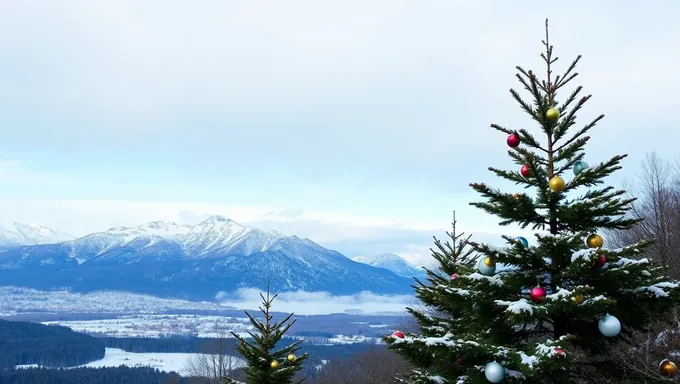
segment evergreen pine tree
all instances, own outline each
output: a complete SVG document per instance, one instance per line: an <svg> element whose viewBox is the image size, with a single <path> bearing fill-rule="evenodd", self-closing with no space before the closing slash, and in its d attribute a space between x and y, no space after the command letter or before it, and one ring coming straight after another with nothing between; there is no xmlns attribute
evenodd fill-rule
<svg viewBox="0 0 680 384"><path fill-rule="evenodd" d="M306 353L299 356L295 354L300 348L301 340L296 341L287 346L275 351L276 345L295 322L296 320L291 321L292 313L280 321L273 323L273 317L270 313L272 303L278 295L270 296L270 291L268 286L266 297L260 293L263 305L259 308L263 315L263 321L254 318L250 313L245 312L256 332L249 332L252 341L248 340L233 332L231 334L241 342L236 348L246 361L247 365L244 369L247 384L287 384L292 383L296 372L302 369L302 363L309 357ZM234 383L231 379L225 378L224 383Z"/></svg>
<svg viewBox="0 0 680 384"><path fill-rule="evenodd" d="M521 107L539 126L540 139L527 129L511 130L495 124L490 127L508 135L509 155L522 170L518 172L489 168L495 175L525 187L525 193L506 193L485 184L471 184L472 188L483 196L484 201L471 204L499 217L501 225L515 224L535 231L534 239L504 237L507 247L499 248L469 241L454 232L450 234L453 244L436 241L437 250L432 253L440 264L440 273L428 271L427 284L419 282L414 286L418 299L431 309L427 312L409 309L419 323L420 334L395 333L384 340L418 368L402 382L419 383L582 383L621 382L626 373L613 352L634 347L624 342L634 330L645 330L652 322L665 319L680 299L679 284L664 277L664 267L655 265L643 255L652 241L644 241L619 249L610 249L597 231L626 230L640 221L629 214L633 199L624 198L624 191L601 185L605 177L620 169L621 155L591 167L583 161L589 132L604 116L599 117L572 133L576 115L591 96L579 97L582 87L578 86L560 104L555 97L578 75L573 72L581 56L573 61L562 76L553 76L552 66L557 60L548 39L548 25L546 21L545 53L540 54L547 66L547 79L539 80L534 72L517 67L517 77L525 90L533 96L533 104L524 101L514 89L509 91ZM662 364L660 375L673 373L674 365Z"/></svg>

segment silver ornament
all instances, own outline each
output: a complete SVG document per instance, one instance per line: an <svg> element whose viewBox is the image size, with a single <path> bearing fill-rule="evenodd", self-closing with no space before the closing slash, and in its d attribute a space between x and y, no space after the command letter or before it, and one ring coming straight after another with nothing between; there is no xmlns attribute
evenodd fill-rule
<svg viewBox="0 0 680 384"><path fill-rule="evenodd" d="M599 319L598 327L603 336L608 337L615 337L620 334L621 328L621 324L619 320L614 316L608 314Z"/></svg>
<svg viewBox="0 0 680 384"><path fill-rule="evenodd" d="M496 264L495 264L491 266L487 266L484 262L484 258L481 258L478 263L477 268L479 272L483 275L488 276L492 276L495 274L496 268Z"/></svg>
<svg viewBox="0 0 680 384"><path fill-rule="evenodd" d="M494 361L495 362L490 362L486 364L484 372L487 380L492 383L500 383L504 379L505 375L505 371L504 367L500 364Z"/></svg>

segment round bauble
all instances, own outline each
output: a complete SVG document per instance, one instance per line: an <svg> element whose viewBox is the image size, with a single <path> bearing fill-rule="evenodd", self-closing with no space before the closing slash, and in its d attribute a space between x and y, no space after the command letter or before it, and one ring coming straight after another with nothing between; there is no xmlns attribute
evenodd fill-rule
<svg viewBox="0 0 680 384"><path fill-rule="evenodd" d="M524 164L521 168L520 172L523 177L527 178L531 176L531 169L529 165L528 164Z"/></svg>
<svg viewBox="0 0 680 384"><path fill-rule="evenodd" d="M484 258L483 261L484 264L489 267L495 266L496 263L494 259L488 256Z"/></svg>
<svg viewBox="0 0 680 384"><path fill-rule="evenodd" d="M456 362L457 362L457 365L462 366L464 364L464 360L462 358L458 358Z"/></svg>
<svg viewBox="0 0 680 384"><path fill-rule="evenodd" d="M584 300L584 298L582 294L576 293L571 299L578 304L581 304Z"/></svg>
<svg viewBox="0 0 680 384"><path fill-rule="evenodd" d="M561 357L565 357L566 356L566 352L563 349L559 348L555 348L554 350L554 354Z"/></svg>
<svg viewBox="0 0 680 384"><path fill-rule="evenodd" d="M548 120L553 121L553 122L558 120L560 116L560 113L558 109L554 107L550 107L546 112L546 117Z"/></svg>
<svg viewBox="0 0 680 384"><path fill-rule="evenodd" d="M517 199L521 197L521 194L519 193L515 193L514 195L514 199L515 198Z"/></svg>
<svg viewBox="0 0 680 384"><path fill-rule="evenodd" d="M530 296L531 300L535 303L540 303L547 294L544 288L543 288L539 286L533 288L530 292Z"/></svg>
<svg viewBox="0 0 680 384"><path fill-rule="evenodd" d="M505 375L505 371L504 367L500 364L496 362L490 362L486 364L484 372L487 380L492 383L500 383L504 379Z"/></svg>
<svg viewBox="0 0 680 384"><path fill-rule="evenodd" d="M451 280L456 280L459 276L459 275L454 273L454 274L451 275Z"/></svg>
<svg viewBox="0 0 680 384"><path fill-rule="evenodd" d="M296 360L296 356L293 354L289 354L287 357L287 361L290 362L292 362Z"/></svg>
<svg viewBox="0 0 680 384"><path fill-rule="evenodd" d="M573 168L573 172L575 176L577 176L586 169L590 167L589 166L586 162L582 161L578 161L574 164Z"/></svg>
<svg viewBox="0 0 680 384"><path fill-rule="evenodd" d="M597 268L601 268L606 264L607 260L605 255L599 254L595 260L594 266Z"/></svg>
<svg viewBox="0 0 680 384"><path fill-rule="evenodd" d="M527 239L523 237L517 237L516 240L521 243L523 247L528 247L529 245L529 243Z"/></svg>
<svg viewBox="0 0 680 384"><path fill-rule="evenodd" d="M395 331L392 335L392 337L400 339L404 339L405 336L403 332L399 331Z"/></svg>
<svg viewBox="0 0 680 384"><path fill-rule="evenodd" d="M491 266L486 265L484 261L484 259L480 259L478 263L477 268L480 274L487 276L493 276L495 273L496 269L496 265L495 263Z"/></svg>
<svg viewBox="0 0 680 384"><path fill-rule="evenodd" d="M518 135L514 133L508 136L506 141L508 146L512 148L519 146L520 142L520 140L519 135Z"/></svg>
<svg viewBox="0 0 680 384"><path fill-rule="evenodd" d="M675 375L677 373L678 369L675 363L667 359L664 359L659 365L660 371L663 375L671 377Z"/></svg>
<svg viewBox="0 0 680 384"><path fill-rule="evenodd" d="M550 179L549 184L550 189L554 191L559 192L563 191L565 188L565 182L562 178L558 176L554 176L554 177Z"/></svg>
<svg viewBox="0 0 680 384"><path fill-rule="evenodd" d="M606 337L615 337L620 334L621 328L621 324L619 320L614 316L608 314L599 319L598 327L602 335Z"/></svg>
<svg viewBox="0 0 680 384"><path fill-rule="evenodd" d="M279 362L275 360L270 363L270 367L273 369L277 369L279 366Z"/></svg>
<svg viewBox="0 0 680 384"><path fill-rule="evenodd" d="M604 240L603 239L600 235L596 234L592 234L586 239L586 243L589 248L601 248L603 245Z"/></svg>

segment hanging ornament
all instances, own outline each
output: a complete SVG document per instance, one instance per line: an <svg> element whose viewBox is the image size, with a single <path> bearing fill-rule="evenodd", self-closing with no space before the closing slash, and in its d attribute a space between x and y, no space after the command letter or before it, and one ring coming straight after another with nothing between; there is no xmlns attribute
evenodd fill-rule
<svg viewBox="0 0 680 384"><path fill-rule="evenodd" d="M296 357L294 354L289 354L287 357L287 361L290 362L291 362L295 361Z"/></svg>
<svg viewBox="0 0 680 384"><path fill-rule="evenodd" d="M531 176L531 169L529 165L528 164L524 164L521 168L520 172L523 177L527 178Z"/></svg>
<svg viewBox="0 0 680 384"><path fill-rule="evenodd" d="M553 122L558 120L560 116L560 113L558 109L554 107L552 107L547 110L546 115L547 119Z"/></svg>
<svg viewBox="0 0 680 384"><path fill-rule="evenodd" d="M584 300L583 294L577 293L571 299L578 304L581 304Z"/></svg>
<svg viewBox="0 0 680 384"><path fill-rule="evenodd" d="M520 140L519 135L518 135L514 133L508 136L506 141L508 146L512 148L519 146L520 142Z"/></svg>
<svg viewBox="0 0 680 384"><path fill-rule="evenodd" d="M677 373L678 369L675 363L667 359L663 359L659 365L660 370L663 375L671 377L675 375Z"/></svg>
<svg viewBox="0 0 680 384"><path fill-rule="evenodd" d="M559 348L555 348L553 352L554 352L554 354L561 357L565 357L566 356L566 352L563 349Z"/></svg>
<svg viewBox="0 0 680 384"><path fill-rule="evenodd" d="M451 280L456 280L459 276L459 275L454 273L454 274L451 275Z"/></svg>
<svg viewBox="0 0 680 384"><path fill-rule="evenodd" d="M586 162L582 161L578 161L574 164L573 168L573 172L575 176L577 176L586 169L590 168L589 167L589 166Z"/></svg>
<svg viewBox="0 0 680 384"><path fill-rule="evenodd" d="M496 263L494 259L488 256L483 259L484 264L489 267L495 266Z"/></svg>
<svg viewBox="0 0 680 384"><path fill-rule="evenodd" d="M477 268L480 274L487 276L492 276L494 275L496 270L496 265L494 261L492 265L488 265L487 266L486 261L487 258L481 258L478 263Z"/></svg>
<svg viewBox="0 0 680 384"><path fill-rule="evenodd" d="M399 331L395 331L392 335L392 337L402 339L404 339L405 336L403 332Z"/></svg>
<svg viewBox="0 0 680 384"><path fill-rule="evenodd" d="M565 188L565 182L562 178L558 176L554 176L554 177L550 179L549 184L550 189L554 191L559 192L563 191Z"/></svg>
<svg viewBox="0 0 680 384"><path fill-rule="evenodd" d="M500 364L494 361L495 362L490 362L486 364L484 372L487 380L492 383L500 383L504 379L505 375L505 371L504 367Z"/></svg>
<svg viewBox="0 0 680 384"><path fill-rule="evenodd" d="M596 234L592 234L586 239L586 243L589 248L601 248L603 245L603 239L600 235Z"/></svg>
<svg viewBox="0 0 680 384"><path fill-rule="evenodd" d="M270 367L273 369L277 369L279 366L279 362L275 360L270 363Z"/></svg>
<svg viewBox="0 0 680 384"><path fill-rule="evenodd" d="M547 294L544 288L538 286L533 288L530 292L530 296L531 300L535 303L540 303L542 300Z"/></svg>
<svg viewBox="0 0 680 384"><path fill-rule="evenodd" d="M525 246L525 248L529 246L529 243L527 239L523 237L517 237L516 240L521 243L524 248Z"/></svg>
<svg viewBox="0 0 680 384"><path fill-rule="evenodd" d="M597 268L601 268L606 264L607 260L605 255L601 254L599 254L595 260L594 266Z"/></svg>
<svg viewBox="0 0 680 384"><path fill-rule="evenodd" d="M519 193L515 193L514 196L516 199L520 198L521 196L521 194Z"/></svg>
<svg viewBox="0 0 680 384"><path fill-rule="evenodd" d="M464 364L464 360L462 358L458 358L457 361L457 365L462 366Z"/></svg>
<svg viewBox="0 0 680 384"><path fill-rule="evenodd" d="M599 319L598 327L603 336L608 337L614 337L618 335L621 330L621 324L619 320L614 316L608 314Z"/></svg>

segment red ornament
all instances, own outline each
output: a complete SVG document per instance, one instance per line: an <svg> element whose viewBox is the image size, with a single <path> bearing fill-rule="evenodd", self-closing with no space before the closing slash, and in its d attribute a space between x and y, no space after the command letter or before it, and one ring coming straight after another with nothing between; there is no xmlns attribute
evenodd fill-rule
<svg viewBox="0 0 680 384"><path fill-rule="evenodd" d="M602 268L605 264L607 261L605 255L600 254L595 261L595 267L598 268Z"/></svg>
<svg viewBox="0 0 680 384"><path fill-rule="evenodd" d="M404 333L400 331L395 331L392 335L392 337L402 339L405 337Z"/></svg>
<svg viewBox="0 0 680 384"><path fill-rule="evenodd" d="M531 300L536 303L540 303L541 301L546 295L547 294L544 288L537 286L532 289L530 293Z"/></svg>
<svg viewBox="0 0 680 384"><path fill-rule="evenodd" d="M508 136L506 141L508 146L512 148L513 148L517 147L520 143L520 139L518 135L514 133Z"/></svg>
<svg viewBox="0 0 680 384"><path fill-rule="evenodd" d="M458 358L457 360L457 364L460 366L462 366L464 362L465 361L461 358Z"/></svg>
<svg viewBox="0 0 680 384"><path fill-rule="evenodd" d="M560 348L555 348L554 350L554 354L555 354L562 357L566 356L566 352L562 349Z"/></svg>
<svg viewBox="0 0 680 384"><path fill-rule="evenodd" d="M524 164L521 169L521 175L524 177L530 177L531 175L531 170L528 164Z"/></svg>
<svg viewBox="0 0 680 384"><path fill-rule="evenodd" d="M459 276L459 275L454 273L454 274L451 275L451 280L454 280L458 278Z"/></svg>

